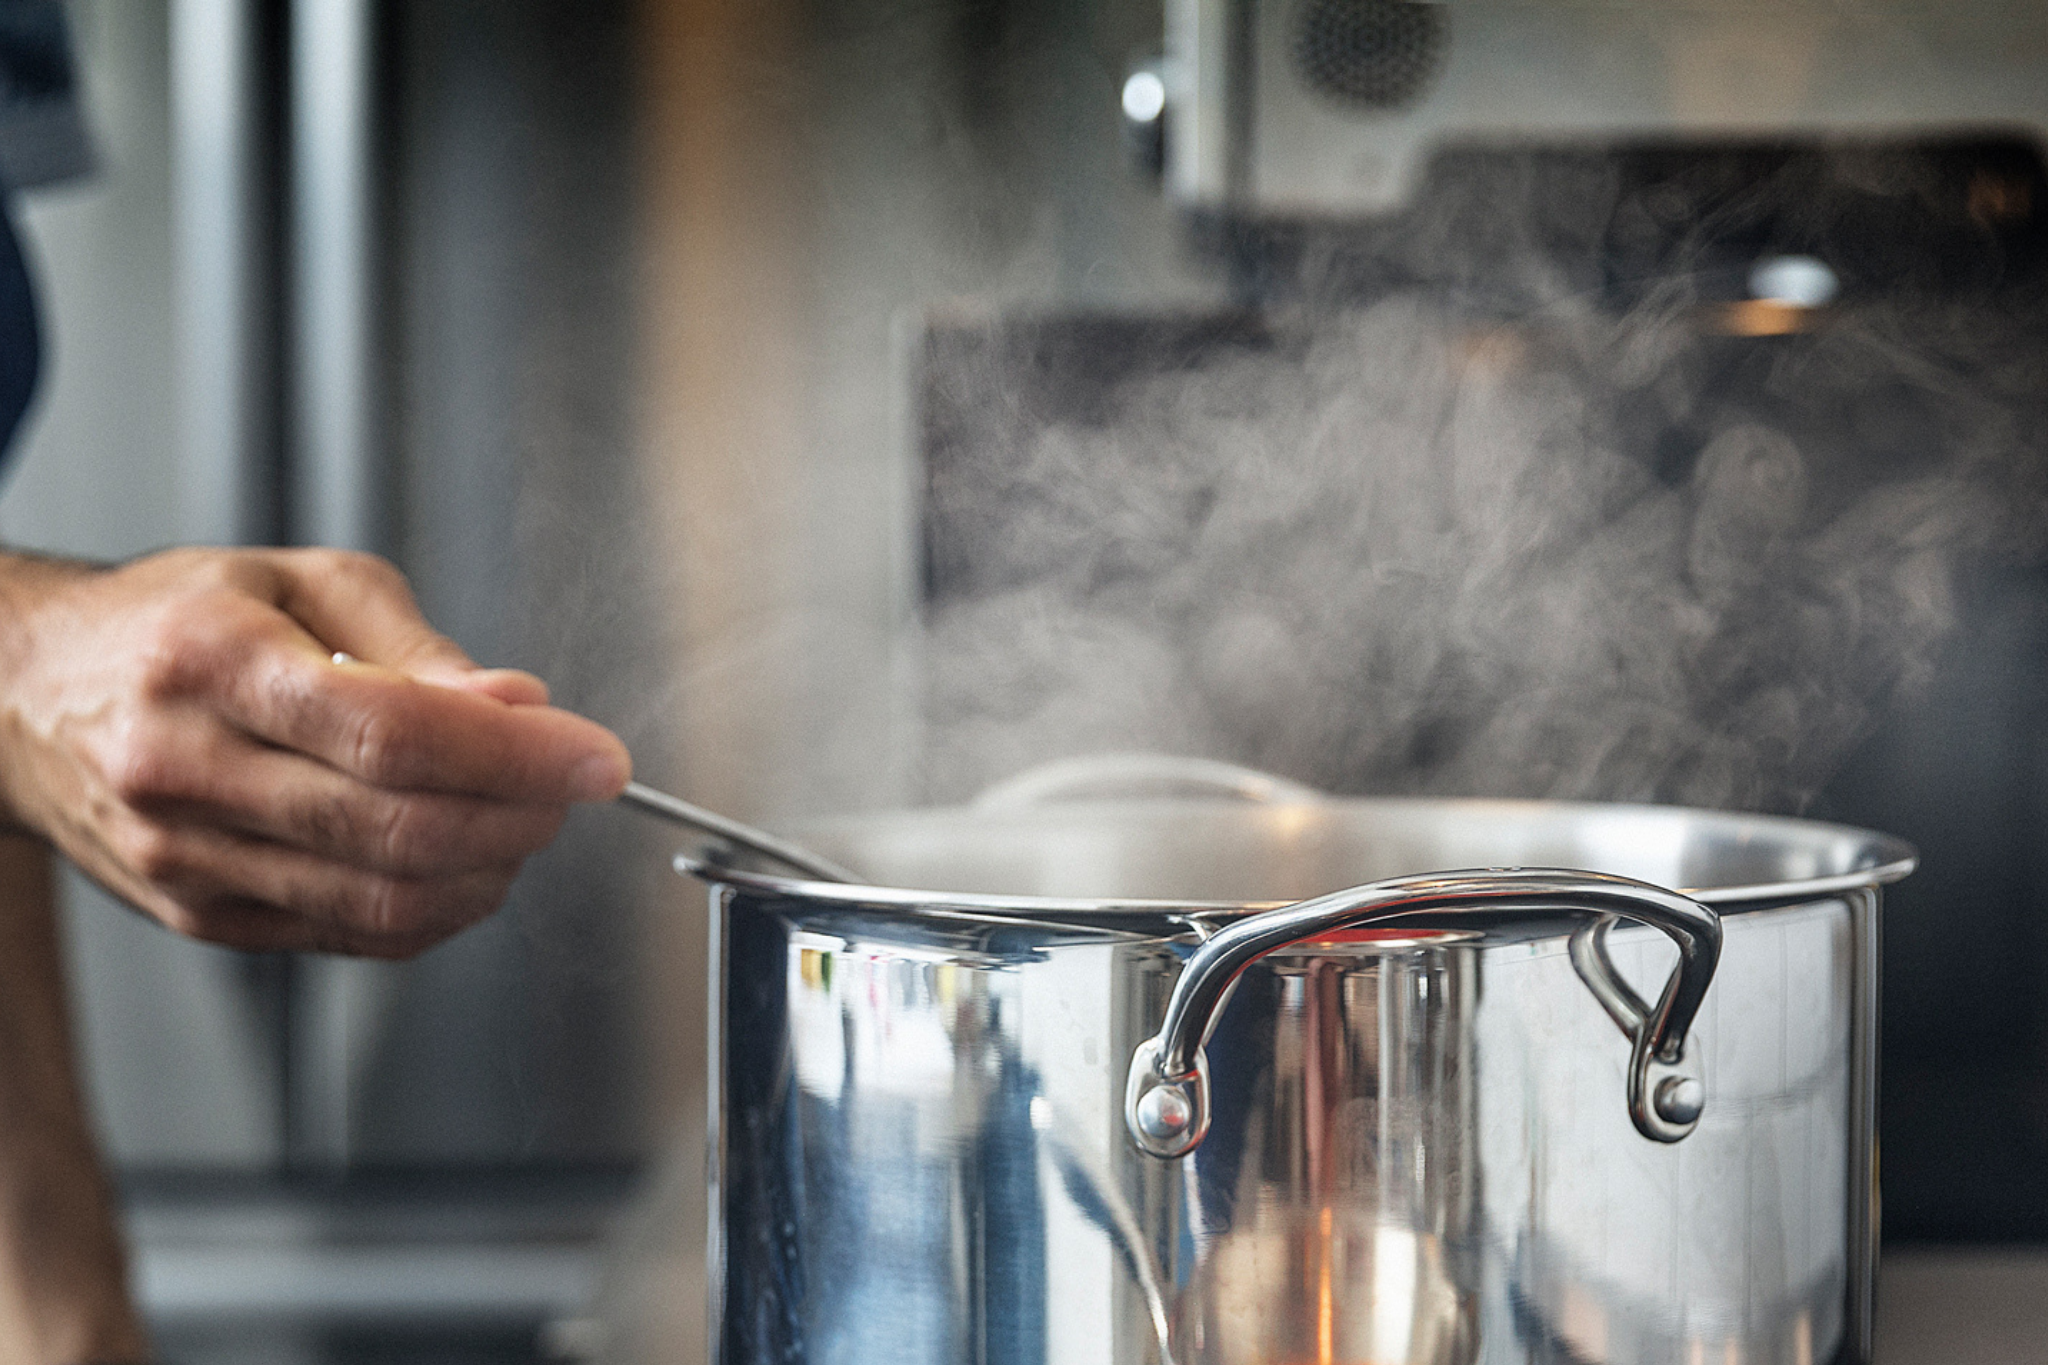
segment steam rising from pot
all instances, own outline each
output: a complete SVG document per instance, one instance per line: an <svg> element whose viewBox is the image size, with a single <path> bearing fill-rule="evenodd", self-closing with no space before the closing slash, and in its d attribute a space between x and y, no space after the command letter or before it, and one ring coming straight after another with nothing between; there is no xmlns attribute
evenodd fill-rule
<svg viewBox="0 0 2048 1365"><path fill-rule="evenodd" d="M1565 296L1512 322L1471 318L1436 294L1414 293L1205 333L1171 365L1120 372L1112 338L993 328L934 350L927 437L935 446L927 752L932 795L950 798L1048 756L1106 748L1149 748L1230 758L1341 791L1404 791L1663 801L1753 809L1801 808L1892 699L1926 679L1955 620L1959 574L1988 556L2033 553L2042 519L2040 415L2048 384L1974 312L1840 312L1809 333L1765 339L1713 335L1686 298L1619 312ZM991 411L957 397L1048 363L1058 375Z"/></svg>

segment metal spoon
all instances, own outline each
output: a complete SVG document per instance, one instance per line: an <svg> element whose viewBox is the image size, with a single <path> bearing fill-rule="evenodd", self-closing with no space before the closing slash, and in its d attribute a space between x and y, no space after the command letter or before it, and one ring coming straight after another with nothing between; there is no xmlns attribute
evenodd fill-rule
<svg viewBox="0 0 2048 1365"><path fill-rule="evenodd" d="M629 782L616 800L665 819L714 836L740 848L767 857L814 880L858 884L865 879L815 853L762 830L731 819L635 781Z"/></svg>

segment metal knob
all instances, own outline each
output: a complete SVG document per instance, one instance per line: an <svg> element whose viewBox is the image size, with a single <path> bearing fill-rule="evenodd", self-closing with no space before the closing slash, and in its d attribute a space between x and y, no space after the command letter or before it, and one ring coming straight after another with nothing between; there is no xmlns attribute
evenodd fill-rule
<svg viewBox="0 0 2048 1365"><path fill-rule="evenodd" d="M1689 1127L1697 1122L1704 1108L1705 1098L1704 1086L1698 1079L1688 1076L1669 1076L1660 1081L1655 1088L1653 1101L1657 1114L1668 1123Z"/></svg>
<svg viewBox="0 0 2048 1365"><path fill-rule="evenodd" d="M1138 1128L1148 1137L1163 1143L1171 1142L1183 1136L1191 1127L1194 1116L1194 1108L1179 1089L1166 1085L1160 1085L1146 1092L1135 1107L1135 1118Z"/></svg>

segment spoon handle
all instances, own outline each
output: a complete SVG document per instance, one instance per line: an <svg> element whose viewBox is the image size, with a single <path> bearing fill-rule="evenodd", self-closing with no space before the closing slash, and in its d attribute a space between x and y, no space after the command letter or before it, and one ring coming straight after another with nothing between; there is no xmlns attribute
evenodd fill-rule
<svg viewBox="0 0 2048 1365"><path fill-rule="evenodd" d="M649 813L721 839L740 848L767 857L813 880L859 884L861 877L827 859L759 829L718 814L638 782L629 782L617 799Z"/></svg>

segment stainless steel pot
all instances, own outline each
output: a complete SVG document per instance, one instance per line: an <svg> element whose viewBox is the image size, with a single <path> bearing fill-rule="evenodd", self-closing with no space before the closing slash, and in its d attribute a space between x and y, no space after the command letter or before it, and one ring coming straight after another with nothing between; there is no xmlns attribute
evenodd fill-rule
<svg viewBox="0 0 2048 1365"><path fill-rule="evenodd" d="M1490 801L1325 799L1256 774L1222 773L1215 791L1049 800L1100 775L1068 768L964 808L861 817L804 830L808 844L888 885L831 885L736 869L692 853L678 867L712 882L719 924L714 1057L715 1345L723 1363L1293 1365L1298 1362L1867 1362L1876 1214L1872 1151L1878 888L1912 870L1913 852L1894 838L1810 822L1663 808Z"/></svg>

